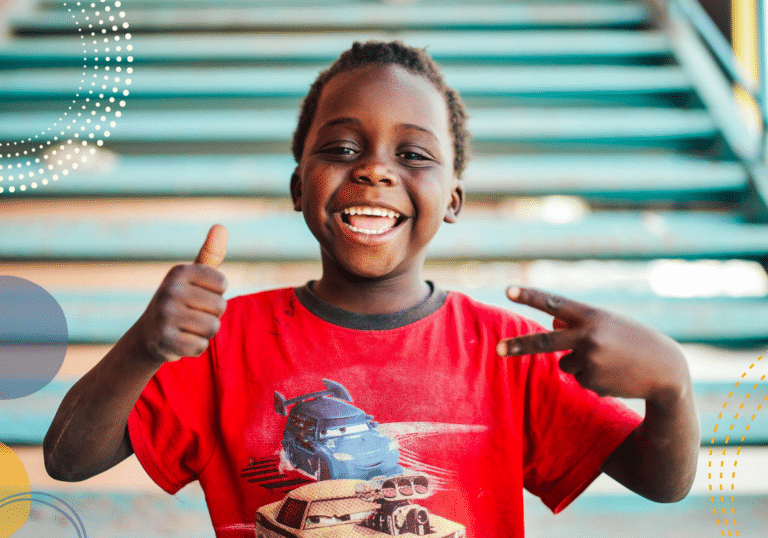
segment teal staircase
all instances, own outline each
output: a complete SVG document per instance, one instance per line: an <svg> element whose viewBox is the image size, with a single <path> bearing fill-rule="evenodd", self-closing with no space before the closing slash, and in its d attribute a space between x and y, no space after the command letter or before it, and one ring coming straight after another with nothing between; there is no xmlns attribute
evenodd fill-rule
<svg viewBox="0 0 768 538"><path fill-rule="evenodd" d="M138 317L170 265L193 259L211 223L224 222L231 233L225 265L232 295L279 286L299 285L319 274L319 248L288 200L288 182L294 166L288 148L300 101L317 73L355 40L396 39L427 48L469 107L474 154L463 178L469 198L458 224L442 228L430 249L427 275L439 284L548 322L545 315L507 303L503 288L512 283L541 287L623 313L653 326L684 343L692 365L702 420L702 463L731 448L717 416L743 371L756 380L753 399L766 397L765 364L756 361L768 338L768 226L765 222L765 174L759 156L760 140L740 120L727 79L690 22L666 2L618 0L524 1L478 0L470 4L431 0L389 4L367 0L331 4L317 0L137 0L78 2L41 1L6 5L8 37L0 45L0 272L29 279L52 292L66 313L71 344L64 370L48 388L23 400L0 402L0 441L27 446L31 478L52 491L61 486L45 481L37 447L64 392ZM705 481L681 504L661 507L602 485L554 519L529 501L529 536L599 536L607 524L613 537L635 536L635 525L655 525L683 537L720 533ZM88 482L60 492L89 514L95 536L211 536L202 499L194 492L180 504L140 488L89 490ZM757 412L743 441L746 465L759 469L766 458L768 421ZM742 537L758 529L767 490L746 488L738 525ZM168 529L167 514L179 520L204 526ZM122 529L107 516L111 510L128 518ZM130 516L138 498L149 516ZM704 358L715 351L735 358L712 362ZM30 521L28 529L44 528L44 521Z"/></svg>

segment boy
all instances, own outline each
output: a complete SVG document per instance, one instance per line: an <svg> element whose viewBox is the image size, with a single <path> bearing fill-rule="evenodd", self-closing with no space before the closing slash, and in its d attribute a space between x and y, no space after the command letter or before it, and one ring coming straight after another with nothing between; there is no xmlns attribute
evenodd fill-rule
<svg viewBox="0 0 768 538"><path fill-rule="evenodd" d="M556 316L554 333L513 314L434 287L421 277L426 248L442 222L456 222L464 195L459 177L466 160L465 108L424 52L395 43L357 44L317 79L304 103L292 148L298 164L290 185L293 202L321 246L322 276L302 287L248 295L223 302L227 279L216 269L226 250L226 229L214 225L195 264L173 267L139 320L64 399L45 440L46 464L52 477L78 481L105 470L134 452L152 478L170 494L196 478L202 484L217 536L297 536L305 529L328 526L332 536L392 535L446 528L445 536L523 537L522 487L539 496L554 512L563 509L603 470L637 493L664 503L685 497L694 476L700 438L689 373L679 347L669 338L629 320L541 291L511 288L508 297ZM646 416L642 419L603 395L646 399Z"/></svg>

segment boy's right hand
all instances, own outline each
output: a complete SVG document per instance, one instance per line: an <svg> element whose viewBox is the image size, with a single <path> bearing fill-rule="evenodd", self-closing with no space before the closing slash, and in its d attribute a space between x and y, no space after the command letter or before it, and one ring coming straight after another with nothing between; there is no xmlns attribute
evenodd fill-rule
<svg viewBox="0 0 768 538"><path fill-rule="evenodd" d="M220 319L227 307L223 295L227 287L227 279L217 268L223 260L226 252L228 233L222 224L215 224L211 229L194 263L174 266L168 273L134 328L138 331L136 335L152 360L160 362L175 361L185 356L199 356L207 347L209 341L219 329Z"/></svg>

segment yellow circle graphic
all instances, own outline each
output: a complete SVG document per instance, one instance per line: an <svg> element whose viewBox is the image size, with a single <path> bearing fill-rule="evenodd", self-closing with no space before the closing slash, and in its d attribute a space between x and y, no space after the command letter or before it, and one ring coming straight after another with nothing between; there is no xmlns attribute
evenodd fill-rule
<svg viewBox="0 0 768 538"><path fill-rule="evenodd" d="M31 496L31 488L27 473L20 459L8 446L0 442L0 538L5 538L10 536L22 527L26 522L30 514Z"/></svg>

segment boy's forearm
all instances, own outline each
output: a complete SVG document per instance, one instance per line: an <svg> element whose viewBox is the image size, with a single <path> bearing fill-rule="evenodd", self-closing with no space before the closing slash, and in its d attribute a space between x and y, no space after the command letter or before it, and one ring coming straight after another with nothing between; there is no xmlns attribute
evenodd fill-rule
<svg viewBox="0 0 768 538"><path fill-rule="evenodd" d="M657 502L676 502L685 497L690 490L695 475L700 445L700 427L691 384L687 382L681 393L672 398L646 401L646 413L643 422L611 456L602 469L615 479L640 495Z"/></svg>
<svg viewBox="0 0 768 538"><path fill-rule="evenodd" d="M133 336L133 327L118 342L102 360L70 389L61 404L46 435L43 445L46 469L53 478L68 481L77 481L86 479L110 468L132 453L126 434L127 419L143 389L162 363L151 358Z"/></svg>

